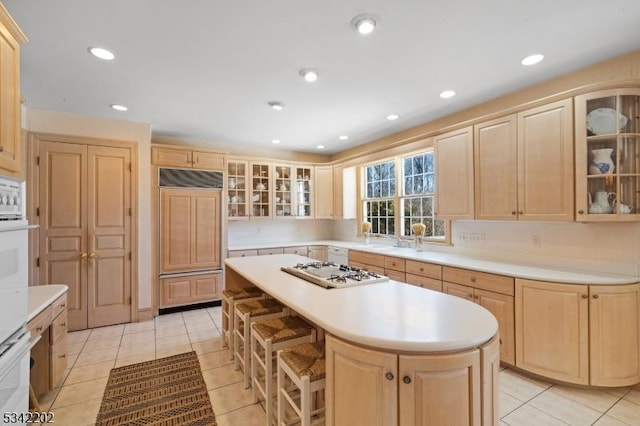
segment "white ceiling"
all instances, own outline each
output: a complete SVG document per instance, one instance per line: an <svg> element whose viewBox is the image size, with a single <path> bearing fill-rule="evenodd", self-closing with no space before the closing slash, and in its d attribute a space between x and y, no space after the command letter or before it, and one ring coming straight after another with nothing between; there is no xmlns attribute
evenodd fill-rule
<svg viewBox="0 0 640 426"><path fill-rule="evenodd" d="M317 153L316 145L323 144L327 154L370 141L490 99L609 58L640 49L640 0L401 0L327 0L316 2L301 0L3 0L6 7L30 40L22 49L22 89L28 107L64 111L150 123L154 135L179 138L188 141L246 145ZM362 13L373 13L381 18L375 32L364 38L350 27L351 18ZM111 63L96 59L86 52L89 46L107 47L118 56ZM311 85L297 74L304 67L318 68L321 78ZM536 66L523 67L519 60L532 53L543 53L546 59ZM270 100L284 101L285 109L278 113L265 105ZM438 96L444 89L454 89L458 95L445 101ZM130 108L125 113L110 110L109 104L124 104ZM394 123L384 119L389 113L401 115ZM338 141L338 135L349 135L348 142ZM271 145L271 139L281 139L281 145Z"/></svg>

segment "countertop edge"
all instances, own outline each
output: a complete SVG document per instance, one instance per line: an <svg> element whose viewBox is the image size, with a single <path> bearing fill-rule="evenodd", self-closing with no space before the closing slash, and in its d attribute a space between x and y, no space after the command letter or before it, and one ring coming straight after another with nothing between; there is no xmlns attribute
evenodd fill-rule
<svg viewBox="0 0 640 426"><path fill-rule="evenodd" d="M28 315L27 322L31 321L34 318L48 306L53 303L56 299L64 294L68 291L68 286L63 284L52 284L48 285L28 286Z"/></svg>

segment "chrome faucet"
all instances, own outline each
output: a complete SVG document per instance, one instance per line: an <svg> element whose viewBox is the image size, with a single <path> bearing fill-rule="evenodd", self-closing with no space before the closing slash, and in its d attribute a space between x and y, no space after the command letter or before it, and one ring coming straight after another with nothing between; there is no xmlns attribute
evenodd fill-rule
<svg viewBox="0 0 640 426"><path fill-rule="evenodd" d="M405 241L396 235L382 234L383 237L389 239L395 240L396 242L394 246L397 247L409 247L409 242Z"/></svg>

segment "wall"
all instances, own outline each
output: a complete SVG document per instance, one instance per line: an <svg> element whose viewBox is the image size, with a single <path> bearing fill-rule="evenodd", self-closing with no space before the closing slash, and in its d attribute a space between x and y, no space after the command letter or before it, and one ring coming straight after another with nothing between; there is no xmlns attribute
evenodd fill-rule
<svg viewBox="0 0 640 426"><path fill-rule="evenodd" d="M269 219L261 220L251 220L235 221L228 221L228 237L229 247L233 247L256 244L273 243L285 243L318 240L326 240L332 238L332 220L296 220L292 219L280 220L273 220Z"/></svg>
<svg viewBox="0 0 640 426"><path fill-rule="evenodd" d="M151 160L150 155L151 125L144 123L139 123L121 120L106 119L70 113L24 108L23 113L23 126L26 131L76 136L100 138L134 142L138 144L137 156L138 160L138 171L137 175L138 189L138 281L138 309L151 308L151 275L149 258L151 258L150 245L150 231L147 218L151 215L150 204L150 168Z"/></svg>

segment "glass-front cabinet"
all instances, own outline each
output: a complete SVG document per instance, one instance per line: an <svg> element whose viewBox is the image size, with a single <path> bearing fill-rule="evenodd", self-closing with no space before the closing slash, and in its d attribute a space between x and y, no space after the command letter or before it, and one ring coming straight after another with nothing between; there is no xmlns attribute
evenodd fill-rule
<svg viewBox="0 0 640 426"><path fill-rule="evenodd" d="M268 218L272 216L271 209L270 190L271 185L270 176L271 165L268 163L250 163L251 199L251 209L250 213L251 217L262 218Z"/></svg>
<svg viewBox="0 0 640 426"><path fill-rule="evenodd" d="M293 178L295 171L293 166L289 165L276 165L274 167L274 198L275 218L291 218L294 213L293 203L294 197L292 196L293 186Z"/></svg>
<svg viewBox="0 0 640 426"><path fill-rule="evenodd" d="M249 215L249 210L248 175L248 170L249 166L247 161L241 161L229 160L227 170L228 210L228 217L233 220L244 219L248 219Z"/></svg>
<svg viewBox="0 0 640 426"><path fill-rule="evenodd" d="M640 221L640 88L626 88L595 92L579 96L575 98L576 136L576 221Z"/></svg>
<svg viewBox="0 0 640 426"><path fill-rule="evenodd" d="M313 217L312 199L313 175L313 167L301 167L299 166L295 168L294 194L295 200L295 211L294 215L298 218L309 218Z"/></svg>

